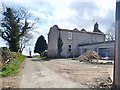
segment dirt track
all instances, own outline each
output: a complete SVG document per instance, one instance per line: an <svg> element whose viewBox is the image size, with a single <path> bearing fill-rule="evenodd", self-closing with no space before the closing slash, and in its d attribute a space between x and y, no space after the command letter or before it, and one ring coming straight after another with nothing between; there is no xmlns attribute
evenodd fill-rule
<svg viewBox="0 0 120 90"><path fill-rule="evenodd" d="M68 59L56 59L48 61L41 60L35 59L26 59L25 63L24 64L24 68L23 66L22 70L19 75L9 78L4 78L2 79L3 83L3 87L8 87L31 88L84 88L98 86L100 81L108 82L108 81L107 77L111 77L112 73L112 71L113 65L102 65L90 64L80 63L80 62ZM8 80L10 81L7 81ZM14 83L11 83L12 82Z"/></svg>
<svg viewBox="0 0 120 90"><path fill-rule="evenodd" d="M22 75L20 81L19 88L87 88L87 86L79 84L70 80L66 78L64 78L60 75L53 71L51 68L45 66L47 65L43 64L44 61L35 61L38 59L32 59L32 61L29 59L27 59L25 63L24 68L22 71Z"/></svg>

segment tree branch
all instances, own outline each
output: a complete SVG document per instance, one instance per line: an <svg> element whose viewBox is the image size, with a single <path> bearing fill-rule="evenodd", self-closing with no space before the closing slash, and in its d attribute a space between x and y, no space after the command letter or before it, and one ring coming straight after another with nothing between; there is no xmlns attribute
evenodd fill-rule
<svg viewBox="0 0 120 90"><path fill-rule="evenodd" d="M8 26L8 24L2 23L2 27L6 27L6 29L11 30L11 28L12 27Z"/></svg>
<svg viewBox="0 0 120 90"><path fill-rule="evenodd" d="M7 34L9 33L3 32L2 31L1 36L2 38L7 41L10 42L9 38L4 35L6 33Z"/></svg>
<svg viewBox="0 0 120 90"><path fill-rule="evenodd" d="M25 25L23 26L21 34L19 34L19 36L23 36L26 31L27 30L33 27L29 27L29 23L27 22L27 18L25 21Z"/></svg>

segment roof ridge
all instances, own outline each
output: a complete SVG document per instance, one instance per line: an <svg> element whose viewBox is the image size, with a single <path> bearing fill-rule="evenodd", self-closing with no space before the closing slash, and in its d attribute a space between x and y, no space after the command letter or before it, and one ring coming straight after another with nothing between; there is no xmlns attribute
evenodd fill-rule
<svg viewBox="0 0 120 90"><path fill-rule="evenodd" d="M85 33L98 34L102 34L106 35L102 32L93 32L87 31L85 32L78 29L79 30L76 30L72 29L74 30L70 29L65 29L59 28L60 30L67 31L78 32Z"/></svg>

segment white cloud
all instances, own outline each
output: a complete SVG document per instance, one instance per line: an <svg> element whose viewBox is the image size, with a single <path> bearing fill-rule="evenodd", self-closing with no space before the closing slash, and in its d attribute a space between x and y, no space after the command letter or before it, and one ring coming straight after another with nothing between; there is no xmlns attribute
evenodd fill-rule
<svg viewBox="0 0 120 90"><path fill-rule="evenodd" d="M53 15L51 16L50 17L49 20L51 22L51 24L58 24L58 26L62 26L63 28L66 27L68 24L69 23L69 25L70 25L70 23L71 23L73 26L75 23L74 22L70 22L71 19L77 16L77 13L75 11L68 8L66 8L62 10L61 9L53 11ZM73 23L74 23L74 24ZM69 26L70 27L70 26Z"/></svg>
<svg viewBox="0 0 120 90"><path fill-rule="evenodd" d="M35 17L39 17L41 19L47 19L47 15L46 15L40 11L39 13L39 11L35 11L31 10L30 13Z"/></svg>
<svg viewBox="0 0 120 90"><path fill-rule="evenodd" d="M98 0L95 2L98 8L99 8L98 12L95 13L97 14L101 17L106 17L106 15L110 12L108 11L115 10L115 1L113 0L103 0L105 1L101 0Z"/></svg>

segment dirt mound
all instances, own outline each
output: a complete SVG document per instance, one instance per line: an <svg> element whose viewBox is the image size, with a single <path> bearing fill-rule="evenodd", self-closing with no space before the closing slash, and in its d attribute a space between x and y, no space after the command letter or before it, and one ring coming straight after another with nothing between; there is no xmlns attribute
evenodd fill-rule
<svg viewBox="0 0 120 90"><path fill-rule="evenodd" d="M77 58L81 61L88 61L92 59L100 59L100 57L96 51L88 51L84 53Z"/></svg>

